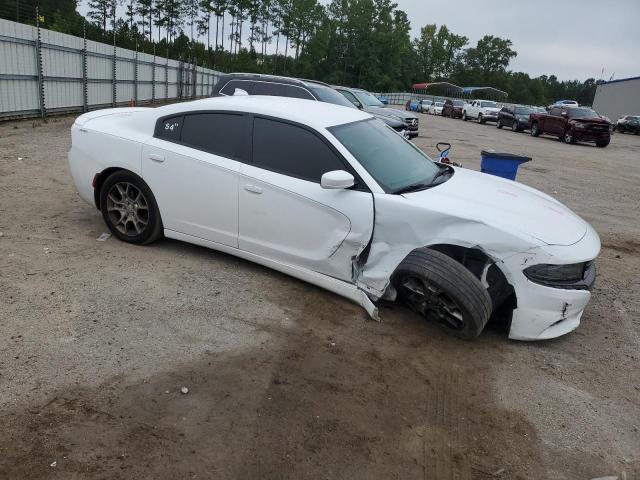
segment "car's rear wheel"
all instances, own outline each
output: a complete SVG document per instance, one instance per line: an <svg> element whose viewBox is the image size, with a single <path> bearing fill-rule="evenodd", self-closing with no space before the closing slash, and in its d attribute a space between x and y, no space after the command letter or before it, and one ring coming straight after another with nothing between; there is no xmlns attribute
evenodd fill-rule
<svg viewBox="0 0 640 480"><path fill-rule="evenodd" d="M405 301L412 309L426 318L437 322L452 334L460 338L471 339L477 337L485 327L492 312L492 301L486 289L478 279L461 264L440 252L426 248L413 250L403 261L392 275L392 280L401 300Z"/></svg>
<svg viewBox="0 0 640 480"><path fill-rule="evenodd" d="M607 139L601 140L596 140L596 143L597 147L604 148L609 145L610 141L610 140L608 137Z"/></svg>
<svg viewBox="0 0 640 480"><path fill-rule="evenodd" d="M102 186L100 194L100 203L103 219L113 234L121 240L136 244L145 244L153 242L162 236L162 223L156 201L151 191L145 182L139 176L127 171L118 171L109 176Z"/></svg>
<svg viewBox="0 0 640 480"><path fill-rule="evenodd" d="M531 125L531 131L530 129L531 136L538 137L540 133L539 134L538 124L537 122L533 122Z"/></svg>

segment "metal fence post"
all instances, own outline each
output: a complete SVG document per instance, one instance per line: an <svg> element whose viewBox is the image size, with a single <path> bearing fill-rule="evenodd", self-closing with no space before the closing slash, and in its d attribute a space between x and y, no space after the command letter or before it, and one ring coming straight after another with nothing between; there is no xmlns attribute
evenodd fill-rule
<svg viewBox="0 0 640 480"><path fill-rule="evenodd" d="M136 106L138 102L138 65L139 67L138 60L138 43L136 40L136 45L134 61L134 100Z"/></svg>
<svg viewBox="0 0 640 480"><path fill-rule="evenodd" d="M36 7L36 25L37 29L36 50L37 74L38 79L39 101L40 113L42 118L46 119L46 112L44 82L42 54L40 21L39 8Z"/></svg>
<svg viewBox="0 0 640 480"><path fill-rule="evenodd" d="M168 69L168 65L169 61L168 56L165 60L165 101L168 100L169 88Z"/></svg>
<svg viewBox="0 0 640 480"><path fill-rule="evenodd" d="M153 55L152 76L152 90L151 103L155 103L155 79L156 65L155 44L153 46Z"/></svg>
<svg viewBox="0 0 640 480"><path fill-rule="evenodd" d="M192 92L191 98L193 99L197 98L197 90L196 92L197 84L197 67L195 61L192 65L193 76L192 81Z"/></svg>
<svg viewBox="0 0 640 480"><path fill-rule="evenodd" d="M116 38L115 13L116 13L115 6L116 2L113 2L112 13L113 19L113 46L112 69L112 105L114 108L116 107L117 95L116 79L117 75L117 61Z"/></svg>
<svg viewBox="0 0 640 480"><path fill-rule="evenodd" d="M82 85L83 91L83 112L88 112L88 75L87 52L86 24L86 20L83 24L83 46L82 55L83 87Z"/></svg>

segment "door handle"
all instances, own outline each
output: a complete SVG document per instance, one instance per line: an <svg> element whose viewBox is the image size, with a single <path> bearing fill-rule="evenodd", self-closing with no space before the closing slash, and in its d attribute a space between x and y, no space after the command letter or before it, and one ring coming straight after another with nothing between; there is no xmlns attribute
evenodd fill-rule
<svg viewBox="0 0 640 480"><path fill-rule="evenodd" d="M256 194L260 194L263 192L262 188L259 187L254 185L248 184L247 183L244 187L245 190Z"/></svg>
<svg viewBox="0 0 640 480"><path fill-rule="evenodd" d="M155 154L149 154L149 158L153 161L159 163L161 163L165 161L165 157L161 155Z"/></svg>

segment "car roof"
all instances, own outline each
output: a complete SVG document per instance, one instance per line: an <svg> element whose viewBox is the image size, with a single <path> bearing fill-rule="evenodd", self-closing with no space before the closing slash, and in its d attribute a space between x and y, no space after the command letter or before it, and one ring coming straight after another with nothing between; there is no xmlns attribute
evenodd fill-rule
<svg viewBox="0 0 640 480"><path fill-rule="evenodd" d="M354 108L350 108L329 103L294 98L270 96L226 96L209 98L159 107L152 110L156 119L169 115L185 113L192 111L212 110L233 111L271 116L311 126L317 129L374 118L369 114Z"/></svg>
<svg viewBox="0 0 640 480"><path fill-rule="evenodd" d="M319 81L300 78L265 74L253 73L234 72L234 73L225 74L224 79L228 81L232 79L239 78L250 79L275 82L279 82L297 85L314 86L322 86L332 88L328 84Z"/></svg>

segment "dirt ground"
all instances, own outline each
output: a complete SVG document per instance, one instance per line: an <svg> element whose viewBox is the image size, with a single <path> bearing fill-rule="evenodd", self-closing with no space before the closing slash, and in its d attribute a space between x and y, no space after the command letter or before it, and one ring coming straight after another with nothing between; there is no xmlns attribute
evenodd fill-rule
<svg viewBox="0 0 640 480"><path fill-rule="evenodd" d="M603 249L598 261L599 277L580 329L554 341L524 343L507 340L504 330L493 326L474 342L458 341L400 306L385 305L381 324L370 320L361 308L333 294L234 257L168 239L144 248L109 239L103 243L95 239L107 230L98 211L78 199L66 162L72 119L0 123L0 479L304 479L589 479L608 475L628 480L640 477L640 136L616 135L606 150L589 145L568 146L552 138L534 138L484 125L423 115L418 145L431 155L438 140L453 143L452 159L477 170L482 148L531 155L534 160L520 169L519 180L555 196L589 221L601 235Z"/></svg>

